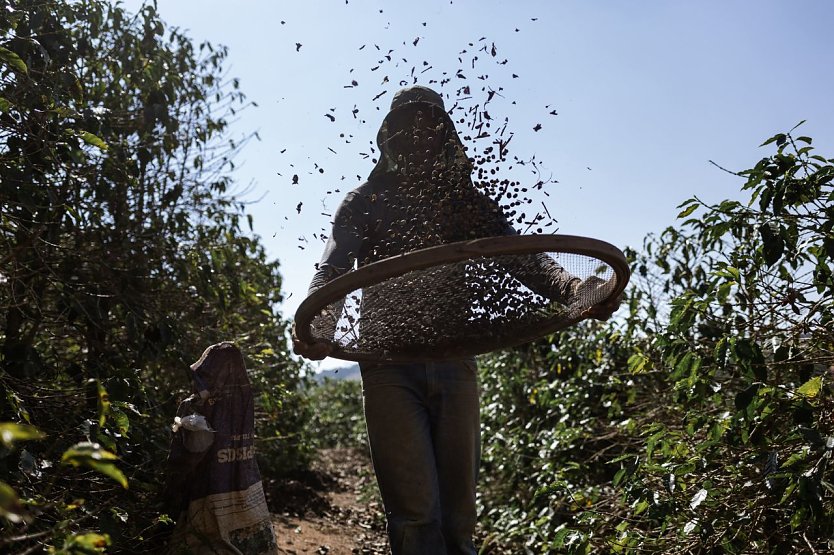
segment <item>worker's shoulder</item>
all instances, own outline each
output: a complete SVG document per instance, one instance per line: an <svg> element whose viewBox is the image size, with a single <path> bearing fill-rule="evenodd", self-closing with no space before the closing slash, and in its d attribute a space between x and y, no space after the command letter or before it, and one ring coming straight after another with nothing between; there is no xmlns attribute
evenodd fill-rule
<svg viewBox="0 0 834 555"><path fill-rule="evenodd" d="M375 198L382 193L384 189L380 183L369 180L348 192L345 196L344 203L353 204L373 202L377 199Z"/></svg>
<svg viewBox="0 0 834 555"><path fill-rule="evenodd" d="M346 198L351 197L361 197L371 195L374 191L374 186L373 182L369 181L365 181L360 185L350 191L346 194Z"/></svg>

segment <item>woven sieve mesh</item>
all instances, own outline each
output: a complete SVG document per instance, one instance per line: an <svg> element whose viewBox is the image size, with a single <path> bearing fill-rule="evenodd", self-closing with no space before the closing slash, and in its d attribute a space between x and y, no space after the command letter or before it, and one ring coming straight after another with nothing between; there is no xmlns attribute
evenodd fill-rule
<svg viewBox="0 0 834 555"><path fill-rule="evenodd" d="M468 356L501 348L569 325L580 319L583 311L607 299L617 287L617 277L609 265L591 256L569 253L541 253L533 254L486 256L414 270L350 292L318 313L311 322L311 332L314 338L333 342L343 354L382 359L440 359L455 356Z"/></svg>

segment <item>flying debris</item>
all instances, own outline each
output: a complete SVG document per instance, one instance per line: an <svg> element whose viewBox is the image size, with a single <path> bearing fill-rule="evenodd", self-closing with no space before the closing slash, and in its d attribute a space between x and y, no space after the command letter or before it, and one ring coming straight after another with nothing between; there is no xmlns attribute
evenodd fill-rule
<svg viewBox="0 0 834 555"><path fill-rule="evenodd" d="M299 213L300 214L303 203L304 202L299 202L296 207L297 213Z"/></svg>
<svg viewBox="0 0 834 555"><path fill-rule="evenodd" d="M550 115L554 115L554 116L558 115L557 111L555 110L553 110L549 112Z"/></svg>
<svg viewBox="0 0 834 555"><path fill-rule="evenodd" d="M513 130L508 127L508 119L501 110L517 104L496 82L511 74L513 79L520 79L519 75L510 72L507 58L497 58L501 47L484 36L459 52L457 66L441 73L441 68L435 68L426 60L409 62L401 54L394 56L387 43L378 44L366 43L357 48L361 51L372 45L377 53L370 53L362 65L345 71L344 88L357 88L361 79L367 80L372 72L379 71L382 76L378 95L371 88L361 95L373 101L378 112L384 110L377 101L387 94L389 86L421 83L429 86L448 87L439 91L452 107L448 110L466 143L468 157L474 166L472 178L476 187L499 203L508 219L519 225L519 231L541 232L552 227L555 221L544 205L532 204L527 190L509 174L526 166L535 176L529 191L538 191L538 195L550 196L540 185L555 181L543 175L536 159L521 159L513 154L508 146L513 138ZM368 145L349 152L369 162L378 160L378 153L373 140ZM426 46L427 37L412 35L412 40L401 37L392 44L406 48L409 42L416 48L422 42ZM365 118L359 118L359 105L353 103L352 107L340 105L336 109L350 110L355 123L365 124ZM337 131L340 140L349 145L357 141L353 135ZM498 80L488 68L495 64L496 70L505 65ZM335 122L335 109L331 107L324 116ZM555 117L558 113L548 105L543 111ZM322 198L340 192L332 189L322 193ZM325 144L320 147L335 155L337 151ZM324 173L324 169L317 166L310 174ZM537 133L544 126L537 122L533 130ZM362 182L364 177L356 174L356 182ZM351 180L341 175L341 180L348 184ZM302 203L298 203L297 210L300 215ZM463 67L470 72L470 76L465 75ZM419 78L432 70L424 80ZM307 217L313 216L308 207ZM472 86L476 80L482 83Z"/></svg>
<svg viewBox="0 0 834 555"><path fill-rule="evenodd" d="M302 46L302 44L301 43L297 43L295 44L296 48L296 52L300 51L300 49Z"/></svg>
<svg viewBox="0 0 834 555"><path fill-rule="evenodd" d="M295 185L299 184L299 176L296 174L294 174L292 178L292 184Z"/></svg>

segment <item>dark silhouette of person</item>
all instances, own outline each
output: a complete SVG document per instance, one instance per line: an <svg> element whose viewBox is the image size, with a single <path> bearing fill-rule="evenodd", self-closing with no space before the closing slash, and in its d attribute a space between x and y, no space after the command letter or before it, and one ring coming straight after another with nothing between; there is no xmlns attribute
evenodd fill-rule
<svg viewBox="0 0 834 555"><path fill-rule="evenodd" d="M480 455L479 393L475 358L434 362L392 363L360 363L364 402L371 456L386 514L389 539L393 554L471 555L476 553L472 538L476 520L475 491ZM424 86L414 86L398 91L376 137L381 156L365 183L347 194L334 216L333 227L310 288L311 293L350 269L414 250L474 238L516 234L498 204L475 187L470 176L473 169L440 94ZM407 320L420 317L420 305L390 302L400 284L374 286L363 292L361 313L364 320L381 320L385 326L394 325L393 318ZM582 281L551 261L542 264L535 276L527 276L527 281L549 297L567 303ZM462 289L445 309L447 328L453 328L466 313L474 297ZM334 347L330 340L306 344L293 335L294 352L315 360L325 358ZM586 315L606 318L614 308L594 308ZM332 314L323 335L331 338L339 315Z"/></svg>

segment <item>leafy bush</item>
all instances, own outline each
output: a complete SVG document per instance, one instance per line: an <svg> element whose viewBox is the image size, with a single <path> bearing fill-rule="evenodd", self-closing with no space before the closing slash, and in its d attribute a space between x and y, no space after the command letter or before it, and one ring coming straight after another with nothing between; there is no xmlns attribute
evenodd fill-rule
<svg viewBox="0 0 834 555"><path fill-rule="evenodd" d="M361 381L347 379L337 380L329 378L306 389L306 397L310 406L310 417L306 429L309 440L318 448L356 448L363 452L367 451L367 433L363 413Z"/></svg>
<svg viewBox="0 0 834 555"><path fill-rule="evenodd" d="M298 437L305 414L297 394L298 368L286 355L285 325L276 314L281 282L277 263L268 261L260 241L247 230L243 204L232 194L234 156L247 139L228 136L228 118L249 106L236 81L224 78L225 49L205 43L197 46L178 29L166 29L150 4L134 15L103 1L18 1L3 8L0 31L0 334L0 432L0 551L23 551L45 545L62 552L87 552L107 546L134 552L158 550L170 517L160 514L158 495L176 403L189 390L189 366L210 343L232 339L244 350L259 397L259 446L264 466L275 472L305 464L309 449Z"/></svg>
<svg viewBox="0 0 834 555"><path fill-rule="evenodd" d="M750 202L726 201L711 207L694 198L681 204L683 223L647 240L642 253L630 252L635 281L627 299L628 315L609 324L588 323L516 351L488 356L483 361L485 450L481 513L491 549L510 552L629 553L752 553L823 552L834 548L834 490L830 460L834 451L834 398L832 392L834 282L830 267L834 253L834 161L814 154L810 138L784 133L764 142L777 150L741 174Z"/></svg>

